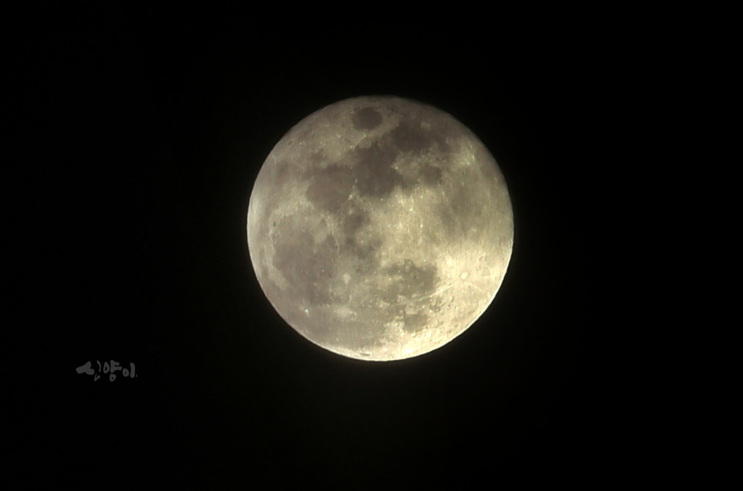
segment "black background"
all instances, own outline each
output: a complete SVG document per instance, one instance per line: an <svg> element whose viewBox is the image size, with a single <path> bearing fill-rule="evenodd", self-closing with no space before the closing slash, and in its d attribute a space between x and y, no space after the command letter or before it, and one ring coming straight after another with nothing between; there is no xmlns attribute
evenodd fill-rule
<svg viewBox="0 0 743 491"><path fill-rule="evenodd" d="M44 381L36 389L23 467L29 478L63 482L220 489L418 489L495 483L501 472L521 468L524 476L580 475L612 464L618 418L604 396L613 383L598 361L613 321L601 305L600 201L608 173L602 164L601 117L611 98L596 60L610 55L584 36L526 16L440 15L434 19L395 12L352 14L324 25L287 12L224 11L179 6L58 8L40 4L29 9L27 33L17 39L19 90L13 98L24 152L17 165L32 174L29 240L21 246L30 257L25 294L30 301L22 325L34 332L36 356L47 359ZM249 195L262 162L285 132L309 113L346 97L386 93L418 100L447 111L475 132L495 156L507 180L515 213L515 247L505 282L489 310L465 333L437 351L406 361L374 363L345 359L312 345L286 325L265 299L249 262L245 227ZM96 360L136 364L136 379L96 380L73 369Z"/></svg>

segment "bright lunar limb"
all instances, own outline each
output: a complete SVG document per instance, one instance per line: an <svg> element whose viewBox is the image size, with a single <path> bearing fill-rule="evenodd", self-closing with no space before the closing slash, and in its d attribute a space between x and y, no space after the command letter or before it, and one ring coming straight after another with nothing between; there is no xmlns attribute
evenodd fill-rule
<svg viewBox="0 0 743 491"><path fill-rule="evenodd" d="M260 170L250 198L247 225L248 250L258 280L268 300L285 321L309 341L338 354L362 360L387 361L418 356L443 346L471 326L490 305L504 278L513 247L513 214L506 183L492 155L472 132L448 114L425 104L390 96L348 98L321 109L298 123L276 144Z"/></svg>

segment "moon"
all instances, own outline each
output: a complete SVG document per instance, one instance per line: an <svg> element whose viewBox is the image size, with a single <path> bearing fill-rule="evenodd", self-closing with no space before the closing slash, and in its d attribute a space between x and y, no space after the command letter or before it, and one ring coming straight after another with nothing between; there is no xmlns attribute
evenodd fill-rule
<svg viewBox="0 0 743 491"><path fill-rule="evenodd" d="M270 152L257 177L248 203L247 232L249 255L260 286L275 310L294 330L313 343L339 355L361 360L388 361L416 357L441 347L468 329L489 307L503 281L513 249L513 213L506 182L492 155L474 133L448 113L422 103L392 96L370 96L347 99L321 108L292 127Z"/></svg>

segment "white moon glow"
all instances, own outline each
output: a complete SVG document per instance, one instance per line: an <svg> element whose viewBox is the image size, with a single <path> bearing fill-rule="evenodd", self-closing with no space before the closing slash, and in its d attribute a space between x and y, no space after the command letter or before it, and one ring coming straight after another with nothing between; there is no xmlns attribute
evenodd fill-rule
<svg viewBox="0 0 743 491"><path fill-rule="evenodd" d="M380 96L348 99L325 107L299 122L273 148L259 173L250 198L247 227L249 253L257 278L268 300L287 323L308 340L339 355L366 360L384 361L414 357L443 346L471 326L490 305L504 278L513 247L513 214L505 181L492 155L472 132L448 114L430 106L397 97Z"/></svg>

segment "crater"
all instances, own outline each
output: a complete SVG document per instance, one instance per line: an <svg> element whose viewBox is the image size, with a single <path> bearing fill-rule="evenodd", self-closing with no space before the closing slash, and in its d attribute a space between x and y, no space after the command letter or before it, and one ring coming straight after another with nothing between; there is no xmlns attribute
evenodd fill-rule
<svg viewBox="0 0 743 491"><path fill-rule="evenodd" d="M371 130L377 127L381 124L383 119L381 113L370 107L365 107L355 113L352 118L352 123L355 129L360 131Z"/></svg>

